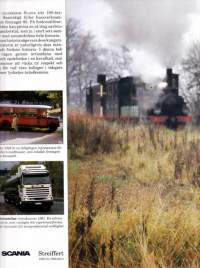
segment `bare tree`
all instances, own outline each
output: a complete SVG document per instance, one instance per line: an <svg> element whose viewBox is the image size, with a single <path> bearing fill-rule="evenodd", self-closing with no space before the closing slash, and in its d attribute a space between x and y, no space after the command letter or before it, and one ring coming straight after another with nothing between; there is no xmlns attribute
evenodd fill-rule
<svg viewBox="0 0 200 268"><path fill-rule="evenodd" d="M103 67L101 63L100 54L101 54L101 50L95 42L94 36L89 33L83 32L79 23L79 22L73 19L69 19L67 23L67 34L66 32L67 40L67 86L68 104L70 104L70 99L72 102L72 94L76 96L75 101L76 103L78 98L78 103L79 107L84 107L85 88L89 86L90 81L96 79L96 73L103 71Z"/></svg>
<svg viewBox="0 0 200 268"><path fill-rule="evenodd" d="M197 42L193 43L188 52L182 63L183 72L184 78L184 88L183 93L187 102L188 102L191 111L195 120L199 125L200 121L200 41L195 41Z"/></svg>
<svg viewBox="0 0 200 268"><path fill-rule="evenodd" d="M104 63L105 72L109 78L115 78L119 76L125 76L132 75L132 68L131 68L133 60L130 52L129 49L124 46L121 46L121 47L110 49L104 49L104 56L102 59Z"/></svg>
<svg viewBox="0 0 200 268"><path fill-rule="evenodd" d="M70 102L70 87L71 77L73 77L76 70L76 67L74 63L73 65L73 56L74 46L77 34L78 25L77 21L70 19L67 21L66 28L66 63L67 87L67 97L68 105Z"/></svg>
<svg viewBox="0 0 200 268"><path fill-rule="evenodd" d="M67 44L67 86L68 106L72 103L76 104L80 108L85 107L85 92L86 88L90 85L90 81L95 84L96 80L97 74L101 73L105 73L108 78L113 78L118 76L129 75L131 74L131 67L132 59L130 55L130 51L125 47L121 47L117 49L110 49L104 48L97 43L94 36L89 32L85 32L83 31L79 22L73 19L69 19L67 22L66 32Z"/></svg>

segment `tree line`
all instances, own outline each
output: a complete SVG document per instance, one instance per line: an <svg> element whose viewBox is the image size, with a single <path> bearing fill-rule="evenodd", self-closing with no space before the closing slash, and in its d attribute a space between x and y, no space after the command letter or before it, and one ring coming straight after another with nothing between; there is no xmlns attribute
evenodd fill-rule
<svg viewBox="0 0 200 268"><path fill-rule="evenodd" d="M0 101L3 102L7 102L19 104L25 103L32 104L46 104L50 105L54 107L62 107L62 91L22 91L24 92L18 91L0 91Z"/></svg>
<svg viewBox="0 0 200 268"><path fill-rule="evenodd" d="M182 85L182 89L184 97L187 102L191 112L193 116L194 122L198 125L200 125L200 40L193 42L191 46L189 48L184 58L183 57L181 68L182 66L181 74L183 78L182 80L183 84Z"/></svg>

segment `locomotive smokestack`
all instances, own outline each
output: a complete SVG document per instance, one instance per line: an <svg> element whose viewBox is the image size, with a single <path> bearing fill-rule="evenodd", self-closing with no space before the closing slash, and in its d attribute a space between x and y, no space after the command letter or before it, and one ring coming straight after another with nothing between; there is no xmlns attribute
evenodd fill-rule
<svg viewBox="0 0 200 268"><path fill-rule="evenodd" d="M175 92L176 95L178 95L179 83L179 75L175 73L174 74L172 68L167 68L167 69L166 73L167 71L166 81L168 85L168 90L171 91Z"/></svg>
<svg viewBox="0 0 200 268"><path fill-rule="evenodd" d="M172 68L167 68L167 83L169 88L173 87L172 86Z"/></svg>

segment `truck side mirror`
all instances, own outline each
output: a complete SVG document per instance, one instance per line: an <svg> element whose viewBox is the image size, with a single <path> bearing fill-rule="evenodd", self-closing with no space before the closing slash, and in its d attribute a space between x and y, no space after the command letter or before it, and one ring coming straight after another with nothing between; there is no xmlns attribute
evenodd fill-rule
<svg viewBox="0 0 200 268"><path fill-rule="evenodd" d="M54 178L53 180L52 178L51 183L54 184L55 182Z"/></svg>

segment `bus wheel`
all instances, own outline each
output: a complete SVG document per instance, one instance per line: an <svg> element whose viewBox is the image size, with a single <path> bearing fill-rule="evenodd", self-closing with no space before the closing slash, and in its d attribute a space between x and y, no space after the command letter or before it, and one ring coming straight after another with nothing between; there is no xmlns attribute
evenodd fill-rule
<svg viewBox="0 0 200 268"><path fill-rule="evenodd" d="M2 129L7 130L11 129L11 125L9 121L3 121L1 125Z"/></svg>
<svg viewBox="0 0 200 268"><path fill-rule="evenodd" d="M49 125L48 130L49 128L49 132L53 132L56 131L57 127L56 125L52 124L53 125Z"/></svg>

